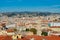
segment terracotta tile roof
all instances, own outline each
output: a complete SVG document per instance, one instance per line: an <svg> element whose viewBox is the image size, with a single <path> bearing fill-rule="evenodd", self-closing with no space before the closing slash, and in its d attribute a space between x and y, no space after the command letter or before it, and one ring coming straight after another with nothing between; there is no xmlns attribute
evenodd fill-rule
<svg viewBox="0 0 60 40"><path fill-rule="evenodd" d="M31 40L29 39L34 38L34 40L44 40L42 39L51 40L60 40L60 37L56 36L39 36L33 35L31 36L27 36L23 39L21 40Z"/></svg>
<svg viewBox="0 0 60 40"><path fill-rule="evenodd" d="M50 22L47 20L43 20L40 22Z"/></svg>
<svg viewBox="0 0 60 40"><path fill-rule="evenodd" d="M0 40L12 40L11 36L0 36Z"/></svg>
<svg viewBox="0 0 60 40"><path fill-rule="evenodd" d="M14 30L12 29L8 29L5 31L10 32L14 32Z"/></svg>
<svg viewBox="0 0 60 40"><path fill-rule="evenodd" d="M34 35L30 36L25 36L24 38L20 39L19 38L16 40L31 40L29 39L34 38L34 40L44 40L42 39L51 40L60 40L60 37L58 36L52 36L54 35L50 36L41 36ZM11 36L0 36L0 40L12 40Z"/></svg>
<svg viewBox="0 0 60 40"><path fill-rule="evenodd" d="M52 26L49 28L60 28L60 26Z"/></svg>

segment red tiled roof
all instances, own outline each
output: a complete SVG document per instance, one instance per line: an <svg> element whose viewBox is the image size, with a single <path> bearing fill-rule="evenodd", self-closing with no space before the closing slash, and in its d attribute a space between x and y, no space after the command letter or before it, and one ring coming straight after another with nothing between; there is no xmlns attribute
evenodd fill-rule
<svg viewBox="0 0 60 40"><path fill-rule="evenodd" d="M60 28L60 26L52 26L49 28Z"/></svg>
<svg viewBox="0 0 60 40"><path fill-rule="evenodd" d="M34 38L36 40L44 40L42 39L51 40L60 40L60 37L58 36L41 36L33 35L31 36L25 36L24 38L20 39L18 37L18 40L30 40L30 38ZM0 40L12 40L11 36L0 36Z"/></svg>
<svg viewBox="0 0 60 40"><path fill-rule="evenodd" d="M42 39L51 40L60 40L60 37L56 36L39 36L33 35L31 36L27 36L23 39L21 40L30 40L30 38L34 38L34 40L44 40Z"/></svg>
<svg viewBox="0 0 60 40"><path fill-rule="evenodd" d="M43 20L40 22L50 22L47 20Z"/></svg>
<svg viewBox="0 0 60 40"><path fill-rule="evenodd" d="M12 40L11 36L0 36L0 40Z"/></svg>
<svg viewBox="0 0 60 40"><path fill-rule="evenodd" d="M5 31L10 32L14 32L14 30L12 29L8 29Z"/></svg>

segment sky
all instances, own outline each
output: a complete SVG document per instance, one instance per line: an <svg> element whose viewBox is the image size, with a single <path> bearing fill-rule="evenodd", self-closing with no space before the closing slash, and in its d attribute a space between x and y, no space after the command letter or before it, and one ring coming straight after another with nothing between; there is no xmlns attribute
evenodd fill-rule
<svg viewBox="0 0 60 40"><path fill-rule="evenodd" d="M0 12L14 12L27 11L31 11L44 12L55 12L60 13L60 0L0 0Z"/></svg>

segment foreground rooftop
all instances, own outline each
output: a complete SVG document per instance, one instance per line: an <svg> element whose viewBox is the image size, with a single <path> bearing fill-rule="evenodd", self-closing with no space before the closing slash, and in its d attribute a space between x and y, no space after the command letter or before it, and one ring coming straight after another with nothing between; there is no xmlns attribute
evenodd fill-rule
<svg viewBox="0 0 60 40"><path fill-rule="evenodd" d="M32 40L30 39L34 38L34 40L44 40L42 39L49 40L60 40L60 37L58 36L52 36L54 35L50 36L42 36L33 35L29 36L26 36L20 39L19 37L17 40ZM0 40L13 40L12 37L12 36L3 35L5 36L0 35Z"/></svg>

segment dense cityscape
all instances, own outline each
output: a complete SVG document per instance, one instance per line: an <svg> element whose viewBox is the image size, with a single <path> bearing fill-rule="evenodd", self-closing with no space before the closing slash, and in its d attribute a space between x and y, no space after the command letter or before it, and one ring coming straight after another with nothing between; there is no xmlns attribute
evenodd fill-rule
<svg viewBox="0 0 60 40"><path fill-rule="evenodd" d="M60 13L56 13L44 12L8 12L4 13L0 13L0 31L1 39L0 40L56 40L60 40ZM53 38L54 39L52 39L52 38Z"/></svg>
<svg viewBox="0 0 60 40"><path fill-rule="evenodd" d="M0 0L0 40L60 40L60 0Z"/></svg>

